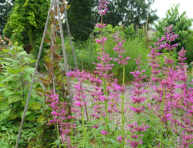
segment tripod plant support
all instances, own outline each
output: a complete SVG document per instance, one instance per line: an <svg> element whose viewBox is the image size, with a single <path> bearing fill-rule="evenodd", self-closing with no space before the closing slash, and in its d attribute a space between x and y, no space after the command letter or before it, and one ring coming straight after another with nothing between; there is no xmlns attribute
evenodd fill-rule
<svg viewBox="0 0 193 148"><path fill-rule="evenodd" d="M42 38L40 47L36 63L34 73L33 75L31 84L28 95L25 106L23 115L19 130L18 137L17 139L15 148L18 148L19 142L21 135L23 125L25 118L26 112L28 107L29 101L31 94L32 89L35 78L35 77L37 70L40 58L42 51L43 44L44 42L47 29L49 21L50 14L51 12L52 6L57 7L54 5L56 2L57 6L58 16L59 21L60 33L62 45L63 52L63 56L65 68L65 71L68 72L67 62L65 49L64 42L62 26L60 14L59 7L59 0L52 0L51 3L48 13L48 14L45 26L44 31ZM70 90L70 83L69 76L67 76L68 92L69 92L70 102L71 106L73 104L71 95Z"/></svg>
<svg viewBox="0 0 193 148"><path fill-rule="evenodd" d="M74 59L75 65L75 69L77 70L78 69L77 62L75 54L75 52L72 42L70 30L67 16L66 11L66 6L65 8L66 3L65 0L61 0L63 1L63 5L62 3L63 6L65 18L67 28L68 32L68 34L71 46Z"/></svg>
<svg viewBox="0 0 193 148"><path fill-rule="evenodd" d="M72 42L70 30L68 20L66 11L67 9L66 8L66 4L65 0L62 0L63 4L62 3L64 12L66 24L68 32L68 34L71 46L74 59L75 65L75 69L78 70L77 60L76 59L75 52ZM86 103L85 106L87 120L89 120L88 115ZM84 97L84 102L85 102L85 98Z"/></svg>
<svg viewBox="0 0 193 148"><path fill-rule="evenodd" d="M56 0L58 15L59 23L60 33L62 45L63 55L64 63L65 67L65 71L68 72L68 68L66 55L64 43L63 31L62 26L60 13L59 0ZM65 76L67 77L68 90L70 98L70 104L73 105L72 98L72 96L70 95L72 95L70 91L70 83L69 76Z"/></svg>

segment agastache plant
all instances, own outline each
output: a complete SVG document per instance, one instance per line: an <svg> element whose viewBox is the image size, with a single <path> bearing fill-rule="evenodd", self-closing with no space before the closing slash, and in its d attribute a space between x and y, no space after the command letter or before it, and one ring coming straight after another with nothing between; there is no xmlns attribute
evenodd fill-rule
<svg viewBox="0 0 193 148"><path fill-rule="evenodd" d="M70 135L72 131L72 127L73 129L75 126L72 121L73 117L70 114L69 108L68 107L68 103L64 102L59 102L59 95L55 94L56 93L51 92L51 95L47 95L48 99L45 100L50 103L49 105L52 109L51 115L53 116L53 119L49 121L48 125L53 124L55 124L57 129L58 139L58 140L62 139L60 140L67 146L71 148L76 148L77 146L74 147L72 146L71 145Z"/></svg>
<svg viewBox="0 0 193 148"><path fill-rule="evenodd" d="M84 87L83 89L82 84L86 79L87 81L90 75L89 73L85 73L84 71L81 72L79 70L72 72L72 71L66 74L69 76L72 76L77 78L79 80L78 84L77 84L74 86L76 90L75 94L77 95L73 98L77 101L74 102L74 105L77 109L78 107L78 114L81 118L82 123L83 139L83 145L86 145L86 135L85 131L86 133L85 125L84 112L84 108L87 103L87 102L84 101L86 97L83 91L84 91ZM78 116L77 117L78 119Z"/></svg>
<svg viewBox="0 0 193 148"><path fill-rule="evenodd" d="M145 124L143 124L140 126L136 123L138 122L134 122L134 124L128 124L128 128L127 128L130 132L131 134L130 139L127 140L128 144L128 146L133 147L131 148L136 148L143 144L143 142L141 138L142 136L143 138L143 134L141 132L147 131L146 130L148 127L149 129L149 126L145 126Z"/></svg>
<svg viewBox="0 0 193 148"><path fill-rule="evenodd" d="M119 147L123 148L126 146L125 142L127 142L127 146L132 148L143 147L143 142L147 142L142 139L146 137L142 134L148 133L150 126L145 122L141 115L148 116L146 110L149 109L148 113L153 113L155 117L157 116L158 122L161 123L161 130L157 130L162 134L156 134L152 141L153 141L156 147L165 147L163 139L167 139L171 140L176 147L188 147L192 144L193 120L193 97L192 88L187 88L187 80L185 58L185 51L183 48L179 53L179 67L174 67L174 61L171 57L172 52L178 44L171 44L176 39L178 35L175 35L171 26L165 28L165 36L158 40L154 47L150 47L151 49L149 56L149 64L152 68L150 80L147 90L145 88L143 82L146 77L144 74L145 70L141 70L141 55L136 60L136 70L130 73L134 76L134 81L131 83L135 86L130 93L132 105L128 106L129 112L132 111L137 118L133 124L125 123L126 119L126 111L128 111L124 106L126 97L125 94L126 89L125 84L125 65L127 65L130 58L125 54L124 45L125 40L122 39L118 32L113 35L116 46L114 49L117 54L117 58L112 59L105 51L105 42L108 40L102 34L103 29L108 24L103 24L103 17L107 11L107 6L108 2L104 0L100 0L99 11L101 18L101 23L96 24L97 27L101 29L101 35L95 42L100 45L101 49L98 58L97 56L98 63L92 63L96 65L95 70L93 75L84 71L80 72L79 70L74 71L70 71L67 75L78 79L78 83L75 84L76 92L74 98L74 108L71 109L72 113L77 113L72 119L76 118L82 121L82 147L87 147L89 142L88 138L91 134L91 132L95 131L91 139L95 137L95 144L104 147L112 146L115 143L108 145L110 141L111 137L116 137ZM82 84L86 80L92 84L92 90L90 93L92 97L90 101L92 101L89 125L84 124L85 116L84 106L88 103L84 99L86 98ZM114 60L123 67L123 80L122 85L117 85L117 79L113 79L113 75L111 71L114 65L110 63ZM164 47L169 53L169 57L165 57L165 67L160 70L159 57L162 53L160 53ZM118 126L121 122L121 127L114 128L110 123L114 123L114 113L121 113L121 120L117 124ZM144 97L145 93L149 93L150 88L157 92L151 96ZM156 103L154 104L147 104L147 100L152 97ZM70 143L69 136L63 136L66 140L67 146ZM163 71L163 78L161 78L157 75ZM63 133L67 135L68 130L64 128ZM122 103L120 109L118 104L119 99ZM169 133L172 131L174 135L164 133ZM101 143L97 142L99 138L102 142ZM119 132L115 131L115 129L121 131ZM155 87L152 82L156 83Z"/></svg>
<svg viewBox="0 0 193 148"><path fill-rule="evenodd" d="M119 54L119 59L115 58L114 57L114 61L118 61L118 62L123 68L123 80L122 89L126 88L125 87L125 65L129 64L128 63L128 59L129 61L130 57L126 57L124 60L124 54L126 51L124 49L123 44L125 40L121 41L120 41L121 39L118 31L117 33L116 33L113 35L115 43L116 42L117 43L115 48L113 49L117 51L116 53ZM122 147L126 146L125 145L125 137L124 122L124 101L125 97L124 95L124 91L122 91L121 100L122 98L122 104L121 102L122 106L121 104L122 112L121 121L122 125L121 123L122 133L122 137L118 137L119 143L121 138L122 142Z"/></svg>
<svg viewBox="0 0 193 148"><path fill-rule="evenodd" d="M182 142L181 138L179 139L177 135L181 132L184 134L180 134L185 136L184 132L190 133L192 128L191 119L192 119L191 112L189 115L188 108L192 106L192 95L191 88L187 88L187 77L186 64L184 63L185 59L185 52L186 52L183 48L179 53L179 65L175 68L173 64L175 62L171 58L171 51L174 50L177 44L172 45L171 43L176 39L178 35L174 35L174 33L171 26L165 28L166 32L164 37L155 44L156 46L151 50L150 54L151 59L149 60L152 67L152 81L160 83L160 86L151 86L158 95L154 95L153 97L157 102L153 107L156 115L160 118L162 125L166 130L172 129L175 134L174 138L176 139L175 144L177 148L178 143L181 142L181 147L188 147L191 143L186 142ZM159 66L158 60L156 60L156 56L160 56L159 49L165 48L169 53L169 57L165 57L165 63L166 67L163 67L164 75L164 79L157 78L156 75L162 70L156 70ZM161 130L161 142L158 146L163 148L163 130ZM164 40L165 44L163 45ZM179 93L179 89L181 90ZM181 130L180 129L181 126Z"/></svg>
<svg viewBox="0 0 193 148"><path fill-rule="evenodd" d="M142 136L143 138L143 134L141 134L142 131L146 131L146 128L149 128L149 126L144 126L145 124L141 124L140 117L142 113L142 112L146 111L144 109L145 107L143 103L143 101L147 99L141 95L147 91L143 88L143 86L142 81L143 83L144 78L146 78L145 74L143 77L143 72L144 74L145 70L141 70L141 66L140 65L142 61L140 59L141 55L138 55L140 56L136 59L135 59L137 67L137 70L133 72L130 73L133 74L134 79L135 80L131 83L135 86L133 90L131 90L131 95L132 93L131 99L132 97L132 104L134 105L129 108L132 110L136 113L138 117L137 122L136 122L133 124L129 124L129 129L131 134L132 134L129 140L126 141L128 142L130 147L135 148L142 144L143 142L141 138ZM140 127L140 123L141 125Z"/></svg>
<svg viewBox="0 0 193 148"><path fill-rule="evenodd" d="M166 39L165 45L160 46L163 47L168 51L169 51L169 55L168 59L165 55L165 64L168 65L168 68L163 68L167 71L165 72L166 74L166 79L164 79L161 81L161 85L164 91L163 90L162 107L161 106L162 113L161 118L163 122L164 114L165 114L166 115L171 115L167 113L167 111L164 113L164 109L165 101L166 98L171 96L173 94L173 90L175 86L175 84L173 78L174 77L176 76L172 76L172 74L176 74L172 72L173 67L170 65L174 63L173 59L171 59L171 51L175 49L176 46L178 46L177 44L171 45L171 42L175 40L176 39L178 35L174 35L173 28L172 30L173 26L170 25L169 27L165 27L166 32L165 33L165 41ZM161 136L161 143L160 147L162 147L163 137L163 131L162 129ZM173 73L170 73L171 72ZM170 91L167 91L168 90Z"/></svg>

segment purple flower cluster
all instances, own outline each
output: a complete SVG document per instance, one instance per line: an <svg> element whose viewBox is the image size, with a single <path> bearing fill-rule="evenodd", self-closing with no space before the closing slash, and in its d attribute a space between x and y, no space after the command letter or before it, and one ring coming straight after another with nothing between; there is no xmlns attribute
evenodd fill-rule
<svg viewBox="0 0 193 148"><path fill-rule="evenodd" d="M130 131L131 135L129 140L126 141L130 144L127 146L133 147L131 148L136 148L140 145L144 143L143 142L141 138L143 137L142 131L143 132L145 132L149 126L145 126L145 124L143 124L140 126L139 127L136 121L134 124L128 124L128 130Z"/></svg>
<svg viewBox="0 0 193 148"><path fill-rule="evenodd" d="M54 124L60 128L61 138L62 142L66 144L67 146L71 148L76 148L71 146L70 147L71 143L69 136L70 132L71 134L71 129L75 127L75 123L73 126L71 121L70 123L69 120L72 119L74 118L70 115L70 111L68 107L68 103L63 102L59 102L59 95L57 95L51 92L51 95L47 95L48 98L50 98L45 100L48 102L50 102L49 106L51 107L53 111L51 113L52 117L53 115L53 120L50 120L48 124L48 125L53 124Z"/></svg>
<svg viewBox="0 0 193 148"><path fill-rule="evenodd" d="M102 29L108 24L103 24L102 22L102 18L105 14L106 15L107 10L108 10L107 6L108 2L105 0L100 0L99 3L100 3L99 8L99 13L101 16L101 24L95 24L98 28Z"/></svg>
<svg viewBox="0 0 193 148"><path fill-rule="evenodd" d="M141 102L142 104L145 99L146 101L146 98L141 96L145 91L146 93L146 91L143 87L143 86L142 82L145 77L146 79L146 76L142 76L143 72L145 72L145 70L142 70L140 73L140 66L139 66L142 61L140 61L140 57L142 56L139 56L138 59L134 59L136 60L136 63L138 66L137 70L133 72L130 73L133 74L134 78L134 82L131 83L136 87L132 90L131 89L132 97L131 95L132 101L132 102L135 106L134 107L130 107L130 109L134 111L135 113L139 114L143 112L144 110L144 106L141 106Z"/></svg>
<svg viewBox="0 0 193 148"><path fill-rule="evenodd" d="M121 59L114 58L114 61L119 61L117 62L121 65L127 65L128 63L128 59L129 61L130 57L126 57L124 60L123 55L126 51L124 49L123 45L125 44L123 44L125 41L126 40L120 41L121 39L121 35L120 37L119 32L118 32L114 34L113 37L115 42L117 43L115 48L113 49L118 51L116 53L120 54L118 57Z"/></svg>
<svg viewBox="0 0 193 148"><path fill-rule="evenodd" d="M189 140L184 140L188 137L191 137L193 130L193 124L190 122L193 118L193 111L192 113L193 105L193 88L188 88L187 83L187 73L186 69L187 69L185 61L185 55L186 51L182 48L182 50L178 53L179 57L179 62L177 67L173 66L174 61L171 57L171 51L174 50L177 44L172 45L171 43L176 39L178 35L175 36L171 25L170 27L165 27L166 32L164 37L156 43L154 48L152 48L150 55L151 59L148 60L152 63L149 64L152 66L152 81L156 82L160 82L160 85L152 87L157 94L152 97L157 101L151 108L151 109L155 110L155 114L159 117L161 122L164 123L165 128L168 129L168 121L171 122L170 126L177 135L180 132L182 132L181 137L179 141L181 142L181 147L187 147L191 144ZM161 70L158 70L159 64L159 60L155 59L160 55L159 50L163 48L169 51L169 57L165 57L165 63L166 67L163 68L164 77L161 79L156 77L157 74L161 72ZM179 114L182 117L178 118ZM164 45L161 44L165 41ZM180 128L182 130L177 130ZM163 111L162 109L163 106Z"/></svg>
<svg viewBox="0 0 193 148"><path fill-rule="evenodd" d="M108 2L105 0L100 0L99 3L100 3L99 8L99 12L101 16L104 15L106 15L107 10L108 10L107 6Z"/></svg>

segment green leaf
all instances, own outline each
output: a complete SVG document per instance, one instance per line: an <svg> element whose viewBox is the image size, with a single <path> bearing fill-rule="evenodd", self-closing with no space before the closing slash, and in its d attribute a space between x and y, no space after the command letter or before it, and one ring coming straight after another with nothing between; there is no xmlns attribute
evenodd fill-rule
<svg viewBox="0 0 193 148"><path fill-rule="evenodd" d="M62 78L62 74L60 74L57 76L57 80L60 81Z"/></svg>
<svg viewBox="0 0 193 148"><path fill-rule="evenodd" d="M33 103L28 107L33 109L36 110L37 110L41 108L41 104L36 102L34 103Z"/></svg>
<svg viewBox="0 0 193 148"><path fill-rule="evenodd" d="M60 140L56 140L55 143L57 145L61 144L60 143Z"/></svg>
<svg viewBox="0 0 193 148"><path fill-rule="evenodd" d="M24 71L26 67L22 67L20 70L20 72L23 72Z"/></svg>
<svg viewBox="0 0 193 148"><path fill-rule="evenodd" d="M12 120L18 117L17 112L15 110L11 110L11 112L10 112L8 117L7 120Z"/></svg>
<svg viewBox="0 0 193 148"><path fill-rule="evenodd" d="M34 113L31 113L30 115L25 118L25 120L34 121L36 120L36 117Z"/></svg>
<svg viewBox="0 0 193 148"><path fill-rule="evenodd" d="M30 63L32 63L36 62L36 60L30 60Z"/></svg>
<svg viewBox="0 0 193 148"><path fill-rule="evenodd" d="M5 98L9 97L9 96L14 94L14 93L8 90L7 90L5 91L4 91L3 95ZM0 91L1 91L1 90L0 89Z"/></svg>
<svg viewBox="0 0 193 148"><path fill-rule="evenodd" d="M9 52L11 50L7 49L2 49L3 52Z"/></svg>
<svg viewBox="0 0 193 148"><path fill-rule="evenodd" d="M46 54L44 57L45 62L50 62L50 56L49 58Z"/></svg>
<svg viewBox="0 0 193 148"><path fill-rule="evenodd" d="M28 116L31 112L32 111L27 111L25 115L26 116ZM21 118L23 118L23 115L24 111L22 111L21 114Z"/></svg>
<svg viewBox="0 0 193 148"><path fill-rule="evenodd" d="M19 70L17 69L7 69L10 73L17 74L19 74Z"/></svg>
<svg viewBox="0 0 193 148"><path fill-rule="evenodd" d="M23 98L19 96L15 95L11 95L13 96L9 96L8 99L8 104L10 104L14 102L16 102L22 100L23 100Z"/></svg>
<svg viewBox="0 0 193 148"><path fill-rule="evenodd" d="M114 140L114 139L110 138L112 139L106 139L112 142L113 143L117 144L119 143Z"/></svg>
<svg viewBox="0 0 193 148"><path fill-rule="evenodd" d="M7 118L8 117L11 110L7 110L9 111L5 111L0 114L0 119L3 120Z"/></svg>
<svg viewBox="0 0 193 148"><path fill-rule="evenodd" d="M0 97L0 101L3 101L4 100L3 97Z"/></svg>
<svg viewBox="0 0 193 148"><path fill-rule="evenodd" d="M6 102L4 103L0 103L0 110L7 109L8 107L8 103Z"/></svg>
<svg viewBox="0 0 193 148"><path fill-rule="evenodd" d="M54 70L54 74L58 74L60 71L60 67L58 67Z"/></svg>
<svg viewBox="0 0 193 148"><path fill-rule="evenodd" d="M38 123L42 123L45 119L46 118L42 115L41 114L38 118Z"/></svg>
<svg viewBox="0 0 193 148"><path fill-rule="evenodd" d="M0 84L0 87L4 87L4 84Z"/></svg>

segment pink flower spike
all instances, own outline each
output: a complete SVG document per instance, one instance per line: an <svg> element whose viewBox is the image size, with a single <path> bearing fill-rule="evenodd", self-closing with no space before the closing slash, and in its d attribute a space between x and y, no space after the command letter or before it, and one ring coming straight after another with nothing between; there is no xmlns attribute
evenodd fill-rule
<svg viewBox="0 0 193 148"><path fill-rule="evenodd" d="M130 57L126 57L126 59L124 61L123 58L120 54L119 56L121 59L122 60L114 58L114 61L118 61L119 64L124 65L128 64L128 61L126 61L130 59Z"/></svg>
<svg viewBox="0 0 193 148"><path fill-rule="evenodd" d="M102 29L103 28L108 24L95 24L97 27Z"/></svg>
<svg viewBox="0 0 193 148"><path fill-rule="evenodd" d="M96 39L96 41L97 43L102 45L103 44L104 44L107 39L108 38L104 38L103 36L102 40Z"/></svg>
<svg viewBox="0 0 193 148"><path fill-rule="evenodd" d="M104 130L105 131L100 131L102 135L106 136L109 132L107 132Z"/></svg>
<svg viewBox="0 0 193 148"><path fill-rule="evenodd" d="M124 138L121 137L117 137L118 142L121 143L122 143L122 139Z"/></svg>

